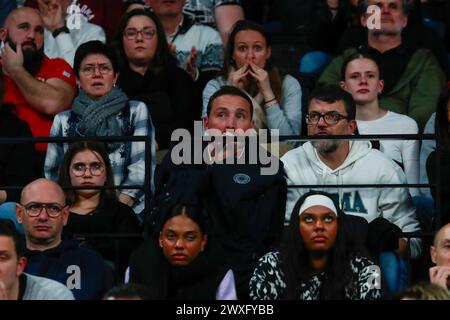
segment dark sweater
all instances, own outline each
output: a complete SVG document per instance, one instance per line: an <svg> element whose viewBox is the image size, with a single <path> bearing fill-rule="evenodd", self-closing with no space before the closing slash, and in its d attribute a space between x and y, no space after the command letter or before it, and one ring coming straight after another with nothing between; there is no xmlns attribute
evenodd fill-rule
<svg viewBox="0 0 450 320"><path fill-rule="evenodd" d="M215 300L217 290L226 273L229 269L223 259L223 255L218 248L209 241L206 249L197 256L188 266L178 267L171 266L163 254L161 249L158 245L156 239L149 238L132 255L130 261L130 282L144 285L151 290L153 299L192 300Z"/></svg>
<svg viewBox="0 0 450 320"><path fill-rule="evenodd" d="M42 251L37 251L27 250L25 255L27 258L26 273L51 279L59 282L67 286L71 290L74 295L76 300L99 299L103 296L106 290L106 269L103 259L95 252L89 249L80 247L79 242L72 240L63 240L57 247ZM77 276L80 276L79 286L77 286Z"/></svg>
<svg viewBox="0 0 450 320"><path fill-rule="evenodd" d="M82 215L71 212L67 224L64 228L64 235L69 236L76 234L139 234L140 230L139 224L135 214L131 207L130 207L118 201L116 203L100 207L91 213L86 215ZM87 237L85 243L91 248L101 254L104 259L116 262L116 254L118 254L119 260L119 271L122 276L127 267L130 253L141 243L141 238L109 238L101 237L97 238L93 237L91 238ZM116 253L116 243L118 251Z"/></svg>
<svg viewBox="0 0 450 320"><path fill-rule="evenodd" d="M173 131L178 128L185 128L192 132L194 119L199 108L195 94L194 84L189 75L183 70L178 68L174 65L169 65L161 72L157 75L152 74L148 69L144 76L130 69L127 64L120 72L118 84L131 99L142 101L147 105L153 124L155 128L156 140L160 149L167 149L170 144L170 138Z"/></svg>
<svg viewBox="0 0 450 320"><path fill-rule="evenodd" d="M3 186L23 186L34 180L34 158L35 154L33 143L9 143L11 144L0 143L0 191ZM5 109L6 107L2 105L0 108L0 138L11 137L32 137L31 131L27 123ZM21 190L11 190L7 192L7 201L11 201L18 202L20 197Z"/></svg>

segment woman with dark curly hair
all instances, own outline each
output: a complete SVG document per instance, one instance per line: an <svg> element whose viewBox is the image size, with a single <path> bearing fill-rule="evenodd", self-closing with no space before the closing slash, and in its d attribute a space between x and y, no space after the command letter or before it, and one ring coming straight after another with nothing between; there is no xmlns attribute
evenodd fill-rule
<svg viewBox="0 0 450 320"><path fill-rule="evenodd" d="M353 241L349 237L344 224L345 215L334 200L331 195L324 192L312 191L302 196L295 205L291 216L290 224L281 243L278 251L268 253L260 259L252 277L250 281L250 298L257 300L293 299L308 300L350 299L380 299L381 291L377 287L376 280L380 285L379 270L371 260L365 256Z"/></svg>

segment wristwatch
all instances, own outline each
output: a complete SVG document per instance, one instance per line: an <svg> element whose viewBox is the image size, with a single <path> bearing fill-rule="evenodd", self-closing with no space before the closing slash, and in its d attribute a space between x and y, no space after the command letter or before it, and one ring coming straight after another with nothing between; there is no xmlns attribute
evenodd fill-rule
<svg viewBox="0 0 450 320"><path fill-rule="evenodd" d="M70 30L66 27L68 26L63 26L63 27L56 29L52 32L52 36L55 38L61 33L70 33Z"/></svg>

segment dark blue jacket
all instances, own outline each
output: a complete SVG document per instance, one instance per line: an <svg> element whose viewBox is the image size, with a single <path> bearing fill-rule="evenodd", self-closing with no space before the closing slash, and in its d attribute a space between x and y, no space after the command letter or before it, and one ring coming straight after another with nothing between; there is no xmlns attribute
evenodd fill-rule
<svg viewBox="0 0 450 320"><path fill-rule="evenodd" d="M106 268L103 260L101 256L91 249L80 247L80 243L75 240L63 240L57 247L42 251L37 251L27 250L26 255L28 260L25 272L34 275L49 278L64 284L72 291L76 300L101 299L106 290Z"/></svg>

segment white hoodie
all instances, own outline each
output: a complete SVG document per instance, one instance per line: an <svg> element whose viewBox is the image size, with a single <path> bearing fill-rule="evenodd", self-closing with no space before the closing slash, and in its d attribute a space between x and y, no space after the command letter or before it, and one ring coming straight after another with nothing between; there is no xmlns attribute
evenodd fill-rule
<svg viewBox="0 0 450 320"><path fill-rule="evenodd" d="M373 184L397 184L406 183L405 175L399 166L380 151L372 149L369 141L350 141L350 151L344 162L337 168L333 170L322 162L310 141L302 146L288 152L281 159L284 165L285 174L288 186L293 185L318 185ZM314 188L314 190L320 190L334 194L339 197L339 202L345 213L363 217L369 222L380 216L395 224L404 232L411 232L419 230L419 224L416 218L415 210L408 192L406 188L388 188ZM311 189L293 188L288 188L285 219L288 223L294 206L298 199ZM420 239L411 239L411 254L413 258L418 257L420 253Z"/></svg>

